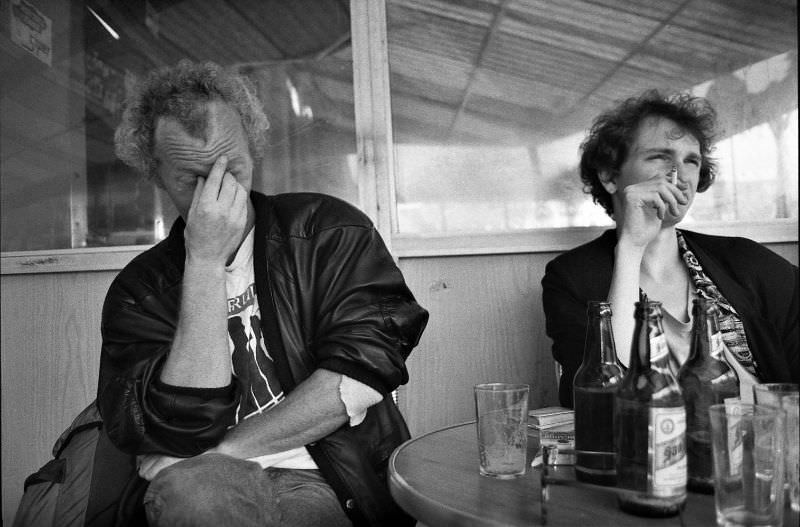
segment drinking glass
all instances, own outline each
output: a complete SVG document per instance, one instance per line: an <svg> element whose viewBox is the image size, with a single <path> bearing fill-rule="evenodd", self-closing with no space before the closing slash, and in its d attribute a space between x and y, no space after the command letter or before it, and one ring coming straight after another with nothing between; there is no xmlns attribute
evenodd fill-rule
<svg viewBox="0 0 800 527"><path fill-rule="evenodd" d="M788 486L788 497L791 509L796 514L800 513L800 394L795 393L782 396L782 406L786 414L786 479Z"/></svg>
<svg viewBox="0 0 800 527"><path fill-rule="evenodd" d="M800 385L791 383L764 383L753 385L753 389L754 403L760 405L769 405L781 408L781 397L794 393L800 393Z"/></svg>
<svg viewBox="0 0 800 527"><path fill-rule="evenodd" d="M709 409L712 437L712 450L715 473L715 501L717 525L722 526L782 526L784 510L783 474L784 468L784 411L773 407L731 402L713 405Z"/></svg>
<svg viewBox="0 0 800 527"><path fill-rule="evenodd" d="M792 510L800 513L800 484L798 472L798 444L800 440L800 431L798 427L798 395L800 388L798 384L786 383L766 383L753 385L754 402L759 405L766 405L783 409L786 413L785 440L785 488L788 495L788 500Z"/></svg>
<svg viewBox="0 0 800 527"><path fill-rule="evenodd" d="M524 384L490 383L475 385L474 389L477 426L480 474L501 479L508 479L524 475L527 467L527 427L529 386Z"/></svg>

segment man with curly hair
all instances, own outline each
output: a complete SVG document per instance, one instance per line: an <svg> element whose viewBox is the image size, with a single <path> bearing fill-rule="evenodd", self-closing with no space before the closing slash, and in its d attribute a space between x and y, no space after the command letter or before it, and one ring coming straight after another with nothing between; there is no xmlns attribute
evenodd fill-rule
<svg viewBox="0 0 800 527"><path fill-rule="evenodd" d="M254 166L263 149L268 122L251 86L244 77L211 64L184 63L155 71L141 83L129 101L115 137L118 157L163 188L180 214L167 239L135 258L113 281L104 304L98 403L109 439L120 449L137 457L139 479L130 485L140 489L148 523L154 525L406 525L414 523L393 502L387 488L386 467L391 451L408 437L408 431L390 393L408 380L405 359L417 343L429 315L418 305L372 224L363 213L333 197L309 193L266 196L252 190Z"/></svg>
<svg viewBox="0 0 800 527"><path fill-rule="evenodd" d="M601 237L565 253L548 263L542 283L547 332L553 341L553 356L563 366L559 392L561 404L572 407L572 380L581 362L586 331L586 307L589 300L608 300L615 311L612 324L619 358L624 365L628 364L634 327L633 308L641 292L663 304L664 326L674 368L678 368L689 356L692 299L699 295L717 301L721 311L720 323L727 357L739 375L742 397L751 398L752 383L800 381L800 334L798 330L798 268L761 245L746 239L707 235L676 228L692 205L695 195L708 189L716 178L716 165L711 156L716 129L716 114L707 100L684 94L665 96L654 90L625 101L597 118L581 147L580 175L586 189L616 222L616 228L605 232Z"/></svg>

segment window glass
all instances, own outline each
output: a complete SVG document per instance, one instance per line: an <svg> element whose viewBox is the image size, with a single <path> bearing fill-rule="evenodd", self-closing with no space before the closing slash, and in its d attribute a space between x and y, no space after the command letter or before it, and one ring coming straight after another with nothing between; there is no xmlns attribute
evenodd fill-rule
<svg viewBox="0 0 800 527"><path fill-rule="evenodd" d="M349 12L346 1L320 0L218 2L214 0L129 0L122 2L56 0L10 0L0 3L0 31L3 83L0 105L0 175L2 187L2 251L44 250L101 246L151 244L163 238L177 215L168 198L114 158L113 134L121 114L122 104L133 83L153 67L176 64L181 59L208 60L237 69L254 81L271 125L264 160L254 174L254 189L264 192L311 191L330 193L358 205L358 190L351 157L356 153Z"/></svg>
<svg viewBox="0 0 800 527"><path fill-rule="evenodd" d="M646 2L551 0L513 0L439 1L387 0L387 22L396 164L397 222L399 233L420 234L474 233L554 227L608 225L612 222L583 190L578 174L579 146L594 117L617 102L653 87L666 92L687 91L709 98L719 113L722 131L716 152L721 176L708 192L699 195L685 223L797 219L798 128L796 3L775 1L754 3L719 0Z"/></svg>

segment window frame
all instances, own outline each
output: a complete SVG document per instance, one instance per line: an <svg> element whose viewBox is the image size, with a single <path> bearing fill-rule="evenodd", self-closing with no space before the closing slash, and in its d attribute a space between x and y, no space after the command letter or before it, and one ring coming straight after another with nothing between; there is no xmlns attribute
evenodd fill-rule
<svg viewBox="0 0 800 527"><path fill-rule="evenodd" d="M426 236L399 233L397 229L397 206L394 186L396 165L393 142L387 35L386 0L350 0L353 59L353 80L360 206L372 219L395 258L557 252L567 250L592 239L609 227L585 227L547 228L498 233L474 234L441 234ZM152 245L127 246L29 251L0 252L0 275L19 274L119 270L138 254ZM798 243L798 219L780 220L690 224L685 228L711 234L747 237L761 243Z"/></svg>

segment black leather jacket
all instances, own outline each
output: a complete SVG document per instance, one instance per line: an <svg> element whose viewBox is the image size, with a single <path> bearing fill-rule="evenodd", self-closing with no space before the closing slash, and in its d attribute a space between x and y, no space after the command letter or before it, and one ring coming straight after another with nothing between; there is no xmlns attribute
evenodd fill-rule
<svg viewBox="0 0 800 527"><path fill-rule="evenodd" d="M289 392L318 368L339 372L373 387L385 396L382 402L369 408L365 420L356 427L345 426L307 448L336 494L354 525L405 525L412 522L396 507L387 490L386 465L392 450L410 436L405 423L389 393L409 379L404 361L417 343L428 319L428 312L418 305L377 232L364 214L338 199L317 194L287 194L268 197L254 192L250 195L256 212L254 255L256 286L266 336L284 392ZM98 401L108 435L119 448L131 454L156 453L185 457L195 455L217 444L233 422L238 396L236 385L217 389L178 388L160 383L159 372L174 336L177 323L185 255L182 220L178 218L167 239L135 258L114 280L107 295L102 316L102 347Z"/></svg>

